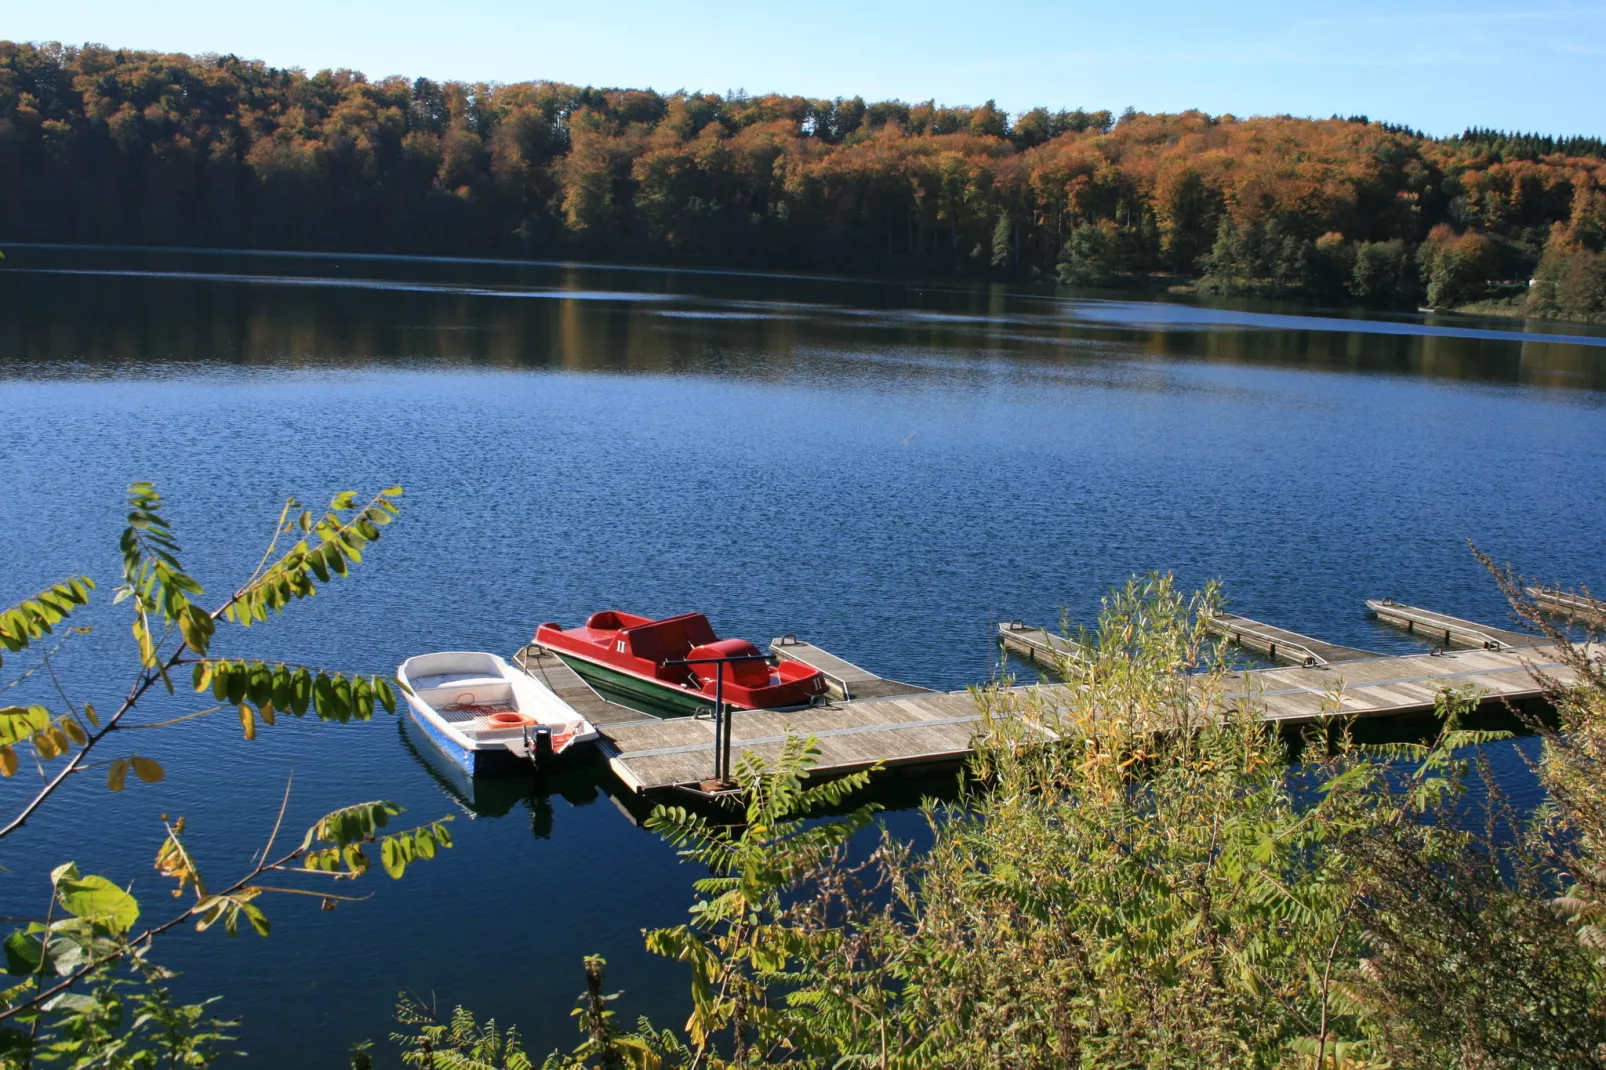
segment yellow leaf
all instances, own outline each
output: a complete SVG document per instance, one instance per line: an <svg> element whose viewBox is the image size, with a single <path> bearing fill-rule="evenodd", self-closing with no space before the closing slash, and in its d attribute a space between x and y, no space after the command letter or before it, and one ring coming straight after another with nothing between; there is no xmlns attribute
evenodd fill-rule
<svg viewBox="0 0 1606 1070"><path fill-rule="evenodd" d="M100 723L98 716L94 708L91 704L85 703L84 710L85 715L91 725L98 728Z"/></svg>
<svg viewBox="0 0 1606 1070"><path fill-rule="evenodd" d="M255 739L256 735L255 721L251 709L248 705L243 704L239 706L239 715L244 733L244 738L249 741Z"/></svg>
<svg viewBox="0 0 1606 1070"><path fill-rule="evenodd" d="M62 728L73 743L81 747L85 745L88 741L87 735L80 724L73 717L65 717L62 721Z"/></svg>
<svg viewBox="0 0 1606 1070"><path fill-rule="evenodd" d="M18 770L18 759L12 747L8 745L0 748L0 776L10 777Z"/></svg>
<svg viewBox="0 0 1606 1070"><path fill-rule="evenodd" d="M147 783L155 783L165 778L165 771L159 763L152 759L136 756L130 759L135 774L139 779Z"/></svg>
<svg viewBox="0 0 1606 1070"><path fill-rule="evenodd" d="M272 727L275 723L275 710L272 702L264 702L258 710L263 721L268 725Z"/></svg>
<svg viewBox="0 0 1606 1070"><path fill-rule="evenodd" d="M118 758L112 762L108 770L107 787L114 792L119 792L123 790L129 764L127 758Z"/></svg>

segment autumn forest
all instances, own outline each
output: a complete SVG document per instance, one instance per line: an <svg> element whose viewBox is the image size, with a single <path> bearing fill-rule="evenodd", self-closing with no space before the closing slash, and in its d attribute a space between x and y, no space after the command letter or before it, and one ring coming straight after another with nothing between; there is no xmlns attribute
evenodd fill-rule
<svg viewBox="0 0 1606 1070"><path fill-rule="evenodd" d="M0 43L0 242L51 241L588 259L838 272L1052 279L1075 286L1193 284L1204 290L1399 307L1498 304L1532 315L1606 321L1606 142L1473 131L1440 139L1362 117L1318 119L1034 110L1010 116L989 102L977 107L580 87L543 81L506 85L378 79L347 70L307 74L238 58Z"/></svg>

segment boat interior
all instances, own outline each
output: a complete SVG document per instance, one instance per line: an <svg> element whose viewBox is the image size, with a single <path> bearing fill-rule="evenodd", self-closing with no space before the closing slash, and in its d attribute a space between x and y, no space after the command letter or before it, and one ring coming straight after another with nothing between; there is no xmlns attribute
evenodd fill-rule
<svg viewBox="0 0 1606 1070"><path fill-rule="evenodd" d="M494 655L463 652L449 652L422 655L409 659L405 667L408 683L418 698L445 717L452 708L474 709L476 715L487 710L517 710L517 705L512 682L504 676Z"/></svg>

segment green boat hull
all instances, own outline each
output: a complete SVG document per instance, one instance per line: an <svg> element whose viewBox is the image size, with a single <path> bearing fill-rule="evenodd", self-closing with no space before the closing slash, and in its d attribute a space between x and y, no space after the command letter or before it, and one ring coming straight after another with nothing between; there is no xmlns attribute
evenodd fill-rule
<svg viewBox="0 0 1606 1070"><path fill-rule="evenodd" d="M678 717L713 712L713 702L700 693L669 684L649 682L637 677L555 649L557 656L605 699L654 716L665 717Z"/></svg>

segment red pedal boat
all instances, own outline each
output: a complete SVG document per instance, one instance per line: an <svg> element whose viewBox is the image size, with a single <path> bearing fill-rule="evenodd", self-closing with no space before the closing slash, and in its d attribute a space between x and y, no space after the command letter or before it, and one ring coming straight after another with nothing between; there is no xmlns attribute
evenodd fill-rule
<svg viewBox="0 0 1606 1070"><path fill-rule="evenodd" d="M604 696L634 707L650 706L653 712L682 715L711 709L716 695L716 669L723 673L723 698L727 705L739 709L770 709L806 705L827 692L822 672L799 662L758 660L759 649L743 639L718 639L704 614L689 613L658 620L616 611L595 612L582 627L566 629L553 622L540 625L533 642L550 650ZM687 666L669 662L750 655L754 660Z"/></svg>

